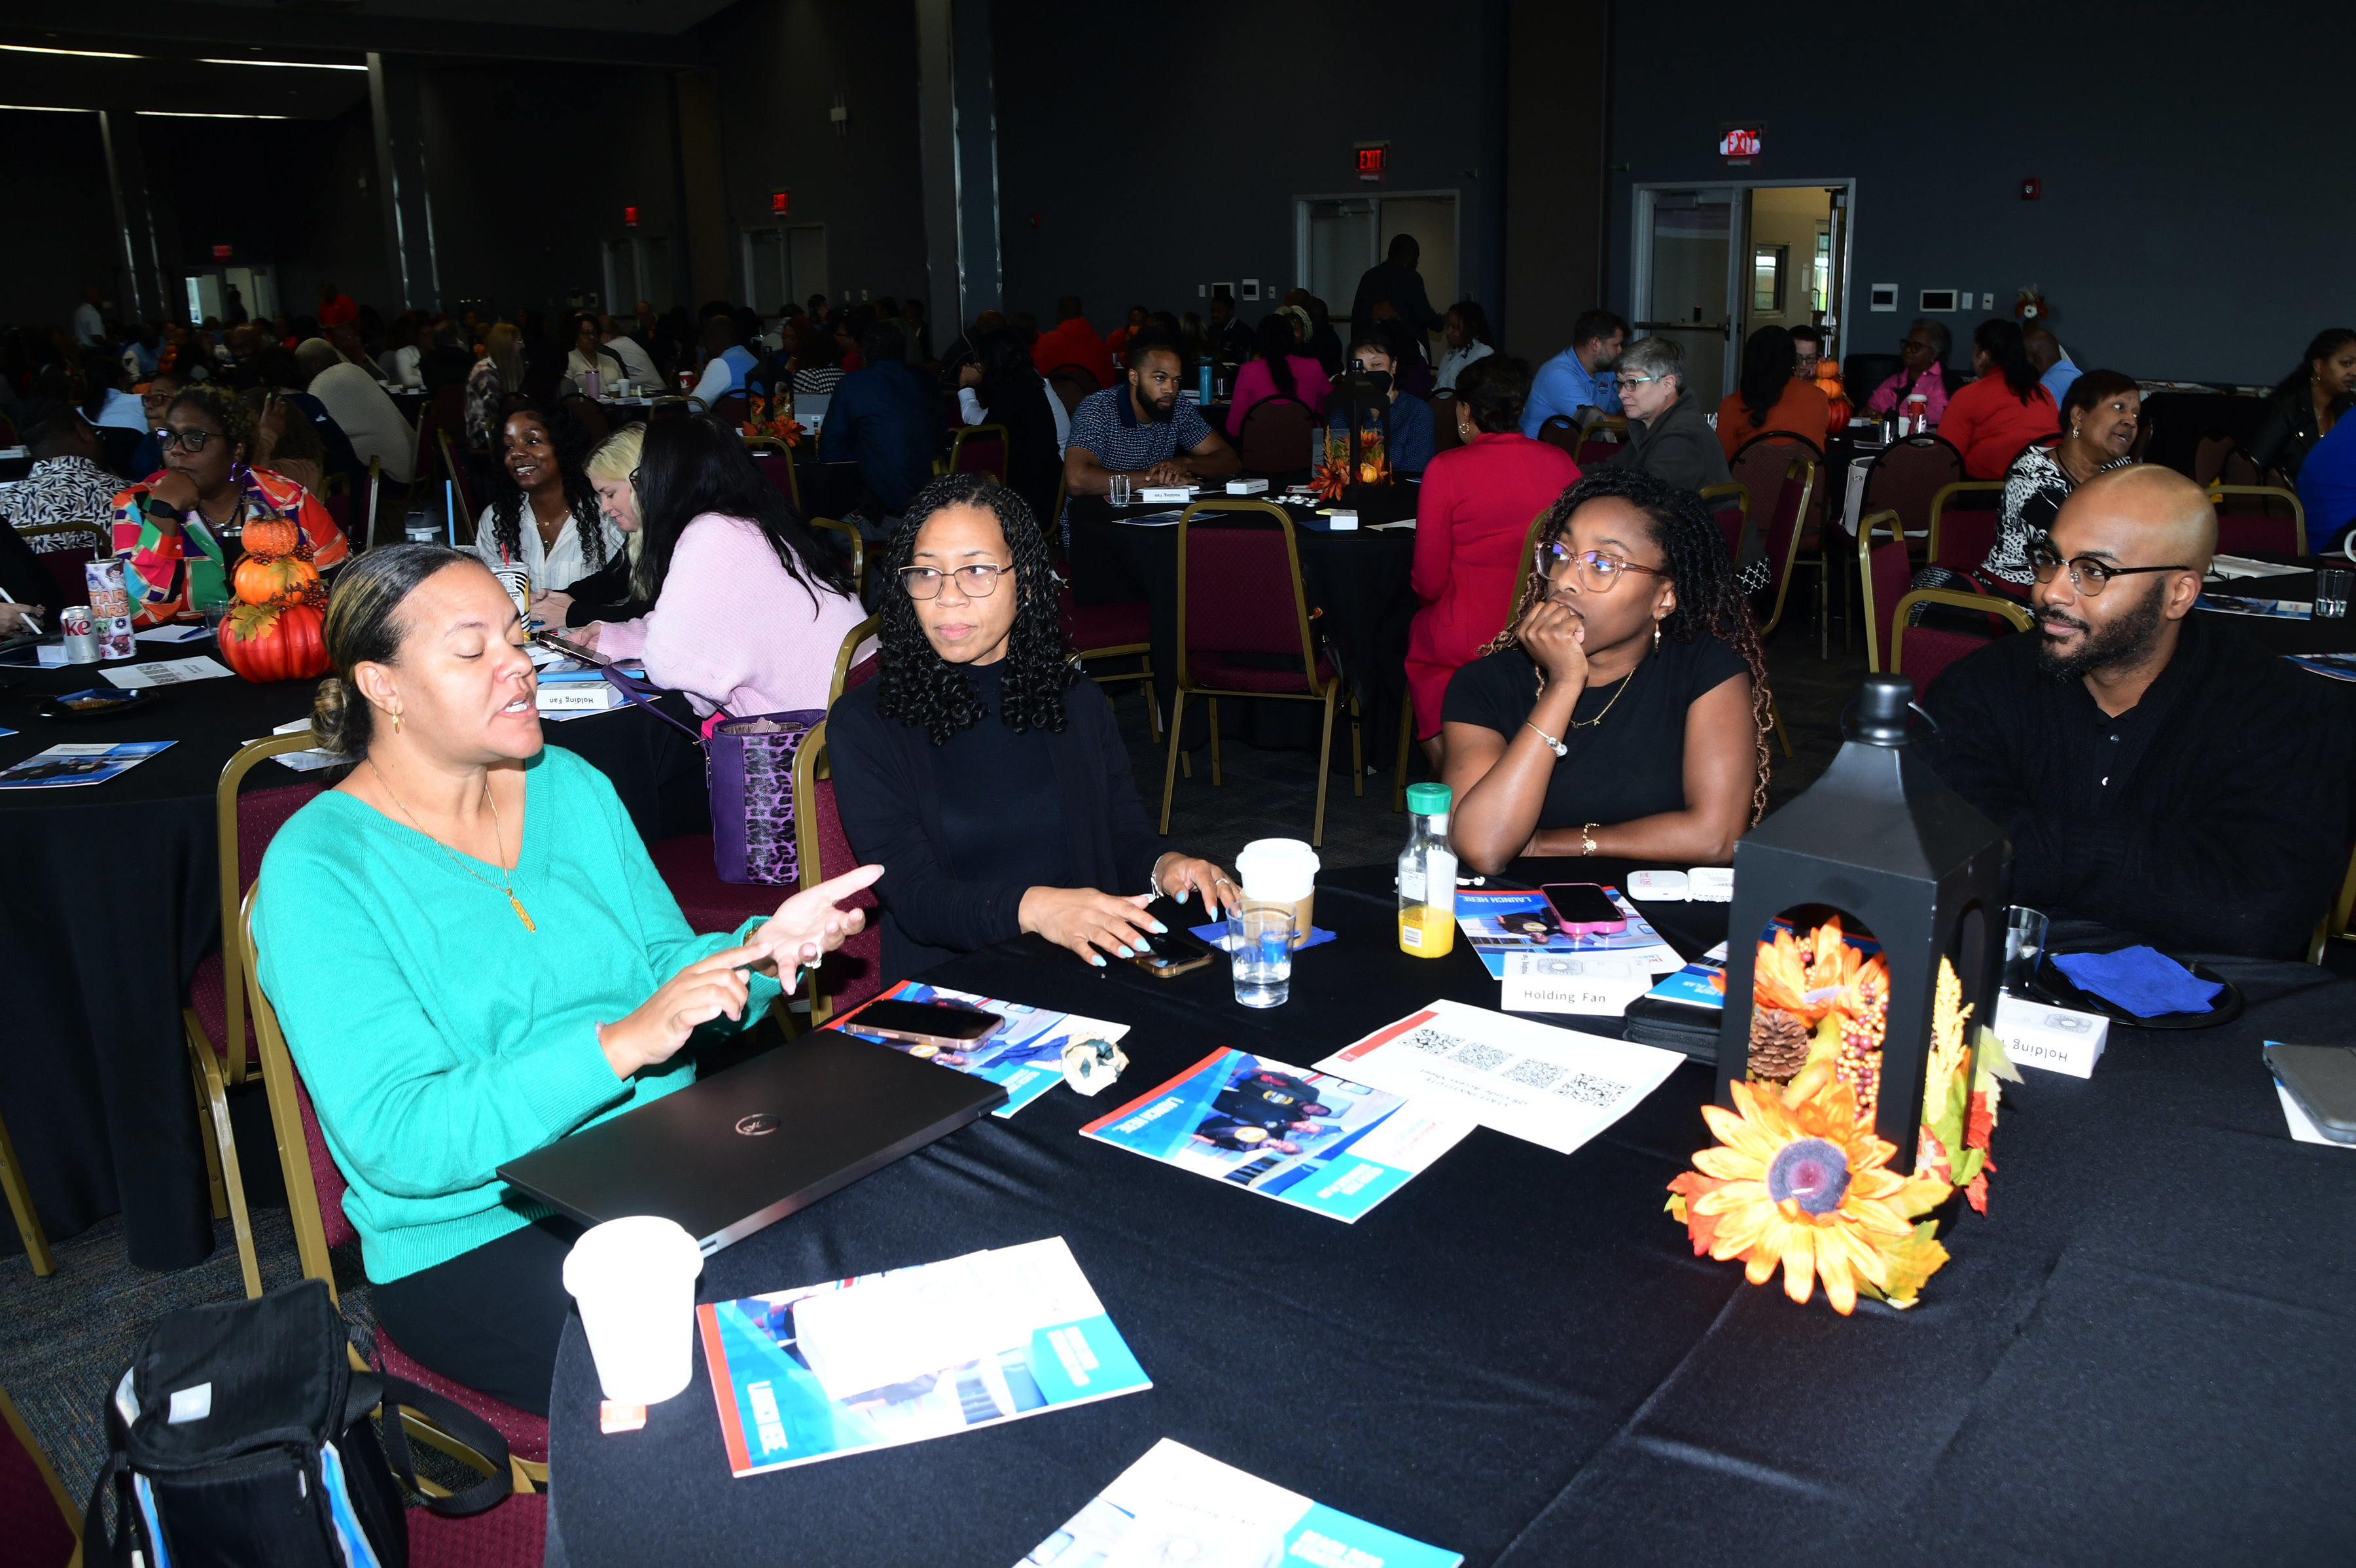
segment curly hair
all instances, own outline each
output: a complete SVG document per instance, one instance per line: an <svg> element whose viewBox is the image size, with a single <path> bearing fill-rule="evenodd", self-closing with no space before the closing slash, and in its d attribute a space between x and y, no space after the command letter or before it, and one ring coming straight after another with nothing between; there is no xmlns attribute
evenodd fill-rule
<svg viewBox="0 0 2356 1568"><path fill-rule="evenodd" d="M1632 468L1604 467L1589 474L1567 488L1544 515L1537 541L1549 544L1561 540L1574 513L1590 499L1619 499L1629 502L1644 518L1649 534L1667 559L1666 577L1676 586L1676 606L1659 626L1664 639L1688 644L1706 635L1726 641L1743 660L1751 674L1756 768L1751 822L1755 824L1765 812L1771 761L1768 739L1772 727L1772 695L1755 620L1726 547L1723 533L1697 494ZM1505 628L1481 650L1483 655L1520 647L1517 628L1549 586L1533 560ZM1541 664L1537 674L1541 691L1547 676Z"/></svg>
<svg viewBox="0 0 2356 1568"><path fill-rule="evenodd" d="M594 575L606 564L606 545L601 509L584 467L595 443L587 431L561 403L544 403L527 398L511 399L498 423L500 429L517 415L529 415L542 423L557 456L566 500L582 545L584 575ZM491 513L493 538L509 560L521 561L521 521L528 505L526 495L513 480L501 456L493 465Z"/></svg>
<svg viewBox="0 0 2356 1568"><path fill-rule="evenodd" d="M877 680L879 714L924 729L936 747L978 722L985 712L963 668L942 660L926 635L914 602L900 585L899 572L909 565L918 532L934 513L954 506L975 506L995 515L1009 547L1017 603L1001 675L1001 719L1018 735L1034 728L1060 734L1067 724L1064 693L1078 678L1066 660L1058 595L1041 530L1020 495L986 474L953 473L932 478L911 500L887 549L881 613L881 661Z"/></svg>
<svg viewBox="0 0 2356 1568"><path fill-rule="evenodd" d="M234 446L241 446L251 455L257 432L255 413L235 395L213 381L188 384L174 394L165 411L167 420L171 411L184 405L192 406L217 422L225 439Z"/></svg>

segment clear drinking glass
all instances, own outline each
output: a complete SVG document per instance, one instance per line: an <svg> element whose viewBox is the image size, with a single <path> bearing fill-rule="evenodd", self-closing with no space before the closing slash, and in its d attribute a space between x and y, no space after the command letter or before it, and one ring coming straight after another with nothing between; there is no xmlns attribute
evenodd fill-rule
<svg viewBox="0 0 2356 1568"><path fill-rule="evenodd" d="M2024 906L2008 907L2006 918L2006 943L2002 991L2027 997L2047 942L2049 921L2048 915Z"/></svg>
<svg viewBox="0 0 2356 1568"><path fill-rule="evenodd" d="M222 622L232 607L232 601L223 598L215 598L203 601L198 607L208 633L217 637Z"/></svg>
<svg viewBox="0 0 2356 1568"><path fill-rule="evenodd" d="M1227 944L1232 959L1235 998L1240 1004L1257 1008L1280 1006L1289 1000L1294 909L1292 903L1243 900L1226 918Z"/></svg>
<svg viewBox="0 0 2356 1568"><path fill-rule="evenodd" d="M2348 614L2348 601L2351 586L2356 586L2356 571L2341 568L2320 568L2317 571L2313 614L2316 618L2343 619Z"/></svg>
<svg viewBox="0 0 2356 1568"><path fill-rule="evenodd" d="M1132 489L1130 477L1124 474L1117 474L1109 477L1108 496L1110 504L1116 507L1124 507L1130 504Z"/></svg>

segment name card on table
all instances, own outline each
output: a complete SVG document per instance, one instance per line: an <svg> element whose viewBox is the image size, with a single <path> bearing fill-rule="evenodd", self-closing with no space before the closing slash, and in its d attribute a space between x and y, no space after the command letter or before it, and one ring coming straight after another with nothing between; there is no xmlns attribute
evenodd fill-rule
<svg viewBox="0 0 2356 1568"><path fill-rule="evenodd" d="M2002 993L1998 999L1993 1028L2014 1063L2089 1079L2105 1047L2110 1019Z"/></svg>
<svg viewBox="0 0 2356 1568"><path fill-rule="evenodd" d="M1620 1017L1629 1004L1652 988L1652 972L1634 956L1606 953L1574 954L1510 951L1505 953L1500 1005L1501 1011Z"/></svg>

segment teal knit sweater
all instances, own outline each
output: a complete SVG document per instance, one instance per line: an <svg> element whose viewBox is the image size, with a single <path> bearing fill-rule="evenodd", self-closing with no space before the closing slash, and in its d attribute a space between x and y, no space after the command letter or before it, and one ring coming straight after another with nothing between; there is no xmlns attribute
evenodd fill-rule
<svg viewBox="0 0 2356 1568"><path fill-rule="evenodd" d="M343 1208L361 1237L368 1277L383 1283L437 1264L525 1226L550 1211L510 1192L493 1174L499 1164L691 1082L695 1043L627 1080L617 1079L595 1039L595 1025L622 1019L687 963L740 942L748 932L700 936L691 931L604 776L566 750L550 746L526 765L526 809L512 886L538 929L527 930L499 890L497 867L458 856L494 886L476 881L434 841L345 793L328 790L302 809L276 834L263 860L253 916L261 984L274 1005L337 1164L350 1184ZM750 1027L779 989L755 973L743 1022L716 1019L706 1030Z"/></svg>

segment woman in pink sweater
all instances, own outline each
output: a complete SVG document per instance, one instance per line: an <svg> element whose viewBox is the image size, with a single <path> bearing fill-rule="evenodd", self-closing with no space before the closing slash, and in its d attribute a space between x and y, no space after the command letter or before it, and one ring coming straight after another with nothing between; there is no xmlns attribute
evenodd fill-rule
<svg viewBox="0 0 2356 1568"><path fill-rule="evenodd" d="M655 684L685 693L700 715L721 709L736 717L825 708L836 656L846 635L866 616L852 592L846 564L799 522L787 499L755 467L737 435L701 419L683 418L649 425L634 484L645 542L633 567L632 596L654 606L642 618L581 628L579 638L608 659L640 658Z"/></svg>
<svg viewBox="0 0 2356 1568"><path fill-rule="evenodd" d="M1312 415L1322 421L1331 392L1330 383L1320 363L1301 349L1293 324L1280 314L1263 317L1258 335L1258 357L1242 366L1236 378L1227 425L1229 437L1240 439L1248 413L1256 403L1276 396L1290 397L1306 404Z"/></svg>

